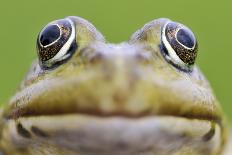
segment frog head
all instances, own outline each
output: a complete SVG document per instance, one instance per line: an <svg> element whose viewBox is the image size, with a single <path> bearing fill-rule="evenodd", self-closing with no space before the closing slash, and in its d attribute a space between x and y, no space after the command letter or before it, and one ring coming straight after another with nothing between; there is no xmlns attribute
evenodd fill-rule
<svg viewBox="0 0 232 155"><path fill-rule="evenodd" d="M68 17L50 23L44 27L38 35L37 44L38 59L35 61L17 93L11 99L9 105L4 112L4 117L8 120L3 131L6 139L13 139L14 143L24 142L22 147L32 148L31 143L36 141L51 146L52 150L60 149L85 155L90 154L137 154L141 153L165 155L183 154L200 155L216 155L221 152L225 136L224 120L218 103L207 81L195 63L198 49L197 39L189 28L179 23L164 18L151 21L132 35L128 41L117 44L107 43L101 33L89 22L79 17ZM47 148L41 147L41 150Z"/></svg>

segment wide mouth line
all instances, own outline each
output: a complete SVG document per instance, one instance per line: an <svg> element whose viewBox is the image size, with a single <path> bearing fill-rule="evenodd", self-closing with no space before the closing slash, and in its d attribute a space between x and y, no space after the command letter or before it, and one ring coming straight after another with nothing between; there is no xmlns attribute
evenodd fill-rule
<svg viewBox="0 0 232 155"><path fill-rule="evenodd" d="M149 146L157 147L156 143L161 138L165 140L164 144L174 144L177 140L181 145L185 144L187 138L191 145L193 141L199 148L204 143L204 147L212 146L216 141L219 146L218 138L221 133L221 127L213 122L201 120L195 120L178 117L161 116L153 117L147 117L139 119L134 119L117 117L113 118L106 117L102 118L81 114L65 114L61 117L60 115L35 117L31 116L23 117L17 121L13 120L9 120L9 125L17 130L19 135L26 138L25 140L28 140L28 134L34 140L49 141L56 144L61 144L56 140L59 139L69 143L62 143L70 149L78 151L77 148L82 147L90 149L97 147L88 144L99 144L99 148L105 150L105 148L116 148L113 150L120 150L120 145L114 145L122 142L134 150L136 148L143 148ZM95 149L90 153L94 155L96 151ZM146 138L146 143L143 142ZM19 139L21 143L22 139ZM199 143L200 140L203 143Z"/></svg>
<svg viewBox="0 0 232 155"><path fill-rule="evenodd" d="M59 111L61 112L47 113L34 113L33 111L29 112L25 112L18 110L14 110L16 111L12 111L8 116L7 114L5 118L10 119L16 119L22 117L28 118L31 117L50 116L58 116L56 115L62 116L66 116L71 114L78 115L83 115L96 117L101 118L120 117L134 119L138 119L148 117L156 117L167 116L183 118L189 119L193 119L205 121L211 121L216 123L222 126L222 122L220 118L216 116L199 115L183 114L166 113L154 114L150 113L147 111L140 113L136 114L126 113L113 112L115 113L106 113L95 111L83 111L65 112Z"/></svg>

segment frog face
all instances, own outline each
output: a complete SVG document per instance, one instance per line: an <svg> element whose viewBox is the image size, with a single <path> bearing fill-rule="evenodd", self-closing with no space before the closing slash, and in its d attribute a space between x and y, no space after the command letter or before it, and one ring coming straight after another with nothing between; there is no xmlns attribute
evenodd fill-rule
<svg viewBox="0 0 232 155"><path fill-rule="evenodd" d="M222 149L224 129L220 108L207 81L194 63L196 58L198 47L197 41L192 31L182 24L166 19L158 19L147 24L132 35L128 42L117 44L106 43L102 34L98 32L94 26L84 19L77 17L69 17L54 21L45 26L38 35L37 44L38 59L32 66L19 91L11 100L8 108L5 113L5 117L18 120L15 124L15 130L19 131L18 124L32 136L81 154L109 154L113 152L131 154L137 153L144 150L150 153L166 154L185 153L202 155L206 153L212 155L219 153ZM80 132L86 136L79 139ZM18 136L24 137L19 132Z"/></svg>

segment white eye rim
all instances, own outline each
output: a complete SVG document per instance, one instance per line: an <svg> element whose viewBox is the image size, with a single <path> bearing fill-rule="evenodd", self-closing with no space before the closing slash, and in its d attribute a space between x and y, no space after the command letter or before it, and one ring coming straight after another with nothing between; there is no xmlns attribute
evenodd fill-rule
<svg viewBox="0 0 232 155"><path fill-rule="evenodd" d="M45 63L50 64L52 64L63 60L67 58L68 57L70 56L68 55L65 56L65 55L68 51L70 48L72 44L75 39L76 32L75 27L75 26L72 20L68 18L65 19L71 24L71 30L72 28L71 34L68 40L63 46L57 53L54 57L46 61Z"/></svg>
<svg viewBox="0 0 232 155"><path fill-rule="evenodd" d="M40 46L45 48L54 44L57 42L58 42L58 41L61 37L62 33L60 29L60 26L57 24L52 24L55 22L48 24L50 25L54 25L58 27L59 29L60 34L58 38L56 40L49 44L44 46L44 44L43 46L39 40L39 42ZM39 38L41 38L41 34L47 27L46 25L41 31L40 36L39 34Z"/></svg>
<svg viewBox="0 0 232 155"><path fill-rule="evenodd" d="M167 51L169 55L165 55L166 59L169 61L170 61L179 66L179 65L184 66L186 66L186 63L183 62L176 53L175 51L171 46L167 40L165 33L166 27L167 26L169 22L167 22L164 26L162 30L162 33L161 38L164 45L167 50Z"/></svg>

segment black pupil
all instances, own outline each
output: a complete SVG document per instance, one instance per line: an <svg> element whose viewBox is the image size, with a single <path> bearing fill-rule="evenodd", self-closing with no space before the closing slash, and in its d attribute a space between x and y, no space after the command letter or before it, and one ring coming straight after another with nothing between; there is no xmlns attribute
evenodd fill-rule
<svg viewBox="0 0 232 155"><path fill-rule="evenodd" d="M60 34L60 30L58 26L56 25L50 25L48 26L47 26L43 32L41 34L40 39L40 43L44 46L48 45L52 43L57 39L59 38Z"/></svg>
<svg viewBox="0 0 232 155"><path fill-rule="evenodd" d="M194 40L195 40L193 35L189 30L185 29L180 29L177 33L177 40L182 44L189 48L192 48L194 45Z"/></svg>

